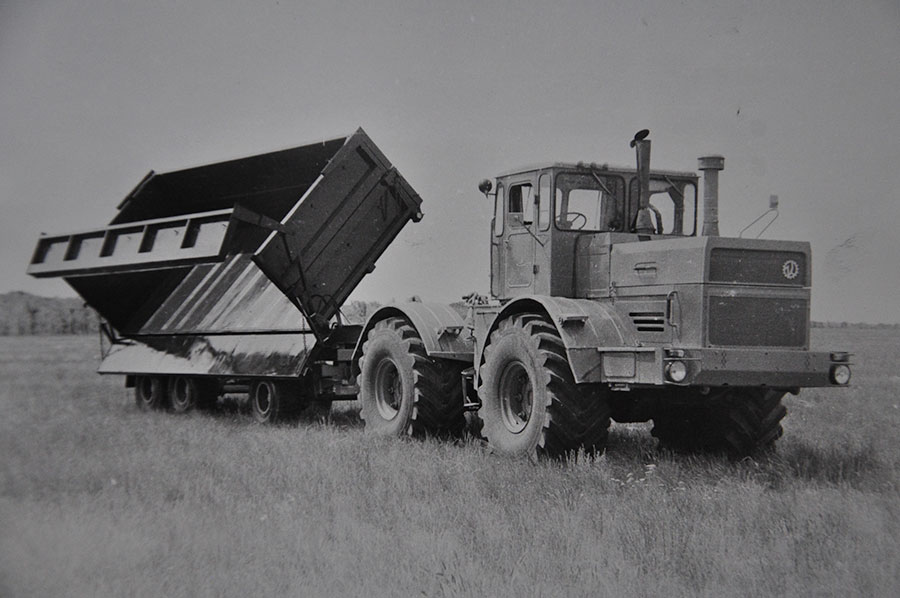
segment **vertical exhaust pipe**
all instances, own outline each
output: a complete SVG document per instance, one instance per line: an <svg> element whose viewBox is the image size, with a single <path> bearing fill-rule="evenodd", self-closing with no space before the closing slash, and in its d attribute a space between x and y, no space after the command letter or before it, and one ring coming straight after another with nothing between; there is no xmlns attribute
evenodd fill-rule
<svg viewBox="0 0 900 598"><path fill-rule="evenodd" d="M704 212L702 236L719 236L718 215L718 172L724 169L724 157L720 155L703 156L698 159L698 167L703 173L704 180L703 207Z"/></svg>
<svg viewBox="0 0 900 598"><path fill-rule="evenodd" d="M652 234L655 230L649 205L650 197L650 160L651 142L648 138L649 130L645 129L636 133L634 139L630 142L630 146L635 148L637 165L636 166L639 184L639 204L633 230L639 234Z"/></svg>

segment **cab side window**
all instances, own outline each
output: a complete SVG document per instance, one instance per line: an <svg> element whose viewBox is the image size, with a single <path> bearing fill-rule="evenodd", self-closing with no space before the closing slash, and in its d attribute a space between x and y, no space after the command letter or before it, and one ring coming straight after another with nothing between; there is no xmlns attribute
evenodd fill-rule
<svg viewBox="0 0 900 598"><path fill-rule="evenodd" d="M534 201L533 188L530 183L514 185L510 187L509 192L508 209L510 226L520 227L527 223L533 222Z"/></svg>

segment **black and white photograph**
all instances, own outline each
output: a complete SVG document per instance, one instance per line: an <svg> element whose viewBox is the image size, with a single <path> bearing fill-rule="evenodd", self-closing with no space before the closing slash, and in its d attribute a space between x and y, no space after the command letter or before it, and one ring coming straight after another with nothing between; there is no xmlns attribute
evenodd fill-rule
<svg viewBox="0 0 900 598"><path fill-rule="evenodd" d="M19 597L767 597L900 596L900 107L900 2L896 0L415 1L0 0L0 596Z"/></svg>

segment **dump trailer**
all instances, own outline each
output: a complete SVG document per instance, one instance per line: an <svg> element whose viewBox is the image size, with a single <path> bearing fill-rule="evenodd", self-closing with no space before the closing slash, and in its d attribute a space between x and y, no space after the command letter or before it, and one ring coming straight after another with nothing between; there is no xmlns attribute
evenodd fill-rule
<svg viewBox="0 0 900 598"><path fill-rule="evenodd" d="M351 135L275 152L162 174L150 172L120 204L115 216L105 228L66 234L40 236L27 273L37 277L62 277L101 317L105 338L100 374L124 374L140 406L147 408L169 407L179 413L214 402L223 392L247 391L255 418L270 423L306 409L327 407L333 399L356 399L357 389L349 364L362 327L341 323L339 308L407 222L421 219L421 199L361 128Z"/></svg>
<svg viewBox="0 0 900 598"><path fill-rule="evenodd" d="M495 207L490 234L491 297L468 296L465 318L446 306L418 303L383 307L367 321L352 361L366 426L387 435L458 430L467 411L495 451L515 456L562 455L579 449L593 454L604 449L610 422L653 422L652 432L662 446L681 451L717 452L741 457L769 449L782 434L783 396L806 387L846 386L851 376L848 352L809 350L811 271L810 244L802 242L721 237L718 230L718 172L724 168L723 156L700 157L699 168L704 174L703 223L700 227L697 173L651 170L649 131L642 130L632 139L637 166L625 169L597 163L555 163L511 171L478 185Z"/></svg>

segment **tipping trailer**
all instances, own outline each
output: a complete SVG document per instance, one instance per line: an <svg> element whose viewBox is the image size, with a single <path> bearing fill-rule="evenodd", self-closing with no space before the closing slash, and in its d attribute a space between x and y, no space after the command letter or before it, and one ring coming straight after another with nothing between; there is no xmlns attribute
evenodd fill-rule
<svg viewBox="0 0 900 598"><path fill-rule="evenodd" d="M408 221L421 220L421 199L361 128L352 135L285 150L161 174L150 172L120 204L116 215L105 228L40 237L27 272L35 277L62 277L102 317L102 329L109 341L99 368L101 374L125 374L127 387L134 386L137 403L146 408L169 406L180 412L214 401L224 390L247 389L255 418L269 423L304 408L356 397L357 390L349 361L362 327L340 323L339 308Z"/></svg>

